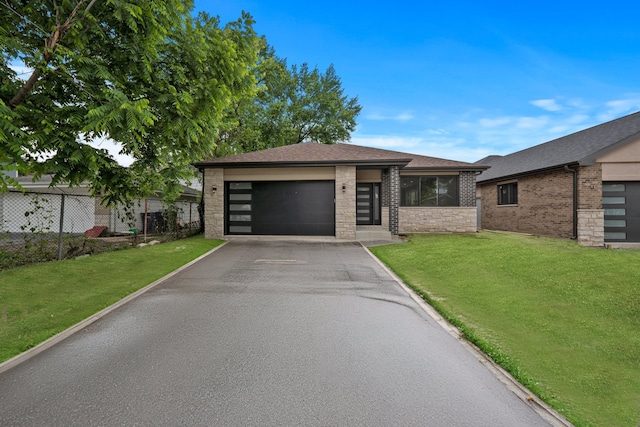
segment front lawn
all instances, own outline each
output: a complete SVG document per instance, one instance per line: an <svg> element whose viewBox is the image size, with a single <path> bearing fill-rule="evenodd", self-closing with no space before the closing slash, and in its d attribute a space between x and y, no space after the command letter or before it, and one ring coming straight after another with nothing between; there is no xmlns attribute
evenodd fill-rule
<svg viewBox="0 0 640 427"><path fill-rule="evenodd" d="M577 426L637 426L640 422L640 252L586 248L566 240L484 232L476 235L412 235L407 243L370 248L375 254L465 334L518 379Z"/></svg>
<svg viewBox="0 0 640 427"><path fill-rule="evenodd" d="M201 235L158 245L124 250L87 257L20 267L0 271L0 363L32 347L118 301L124 297L153 282L219 245L220 240L206 240Z"/></svg>

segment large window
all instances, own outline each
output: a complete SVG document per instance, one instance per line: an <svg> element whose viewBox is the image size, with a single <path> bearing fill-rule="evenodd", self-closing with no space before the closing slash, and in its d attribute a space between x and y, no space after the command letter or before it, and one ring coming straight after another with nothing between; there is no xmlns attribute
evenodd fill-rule
<svg viewBox="0 0 640 427"><path fill-rule="evenodd" d="M459 206L458 175L451 175L449 176L401 176L401 206Z"/></svg>
<svg viewBox="0 0 640 427"><path fill-rule="evenodd" d="M518 203L518 199L517 182L511 183L498 185L498 205L512 205Z"/></svg>

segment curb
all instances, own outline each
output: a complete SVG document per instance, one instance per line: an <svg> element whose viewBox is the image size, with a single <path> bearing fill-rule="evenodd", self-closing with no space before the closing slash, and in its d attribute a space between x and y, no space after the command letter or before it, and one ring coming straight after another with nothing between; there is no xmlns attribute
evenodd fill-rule
<svg viewBox="0 0 640 427"><path fill-rule="evenodd" d="M13 357L0 364L0 374L26 361L67 338L105 316L150 290L216 251L226 245L227 241L221 244L163 277L128 295L122 299L89 317L33 347L28 350Z"/></svg>
<svg viewBox="0 0 640 427"><path fill-rule="evenodd" d="M491 359L475 345L464 338L458 329L441 316L434 308L427 303L409 287L405 284L403 280L391 270L369 250L366 246L362 245L363 248L400 286L426 313L448 333L455 338L471 353L499 380L512 392L521 400L524 402L543 419L555 427L573 427L573 425L560 414L540 399L524 386L517 381L513 376Z"/></svg>

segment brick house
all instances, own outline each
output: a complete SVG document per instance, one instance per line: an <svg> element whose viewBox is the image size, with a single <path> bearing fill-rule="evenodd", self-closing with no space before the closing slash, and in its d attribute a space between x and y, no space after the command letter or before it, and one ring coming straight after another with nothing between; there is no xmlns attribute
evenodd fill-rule
<svg viewBox="0 0 640 427"><path fill-rule="evenodd" d="M422 232L477 232L477 214L475 195L475 176L487 166L346 144L334 144L302 143L205 161L195 164L204 175L205 223L205 237L218 238L233 235L298 235L333 236L338 239L357 240L359 231L377 229L393 235Z"/></svg>
<svg viewBox="0 0 640 427"><path fill-rule="evenodd" d="M600 246L624 247L640 243L640 113L635 113L505 156L490 156L477 162L491 167L477 176L477 187L481 213L480 228L528 233L537 235L576 239L585 246Z"/></svg>

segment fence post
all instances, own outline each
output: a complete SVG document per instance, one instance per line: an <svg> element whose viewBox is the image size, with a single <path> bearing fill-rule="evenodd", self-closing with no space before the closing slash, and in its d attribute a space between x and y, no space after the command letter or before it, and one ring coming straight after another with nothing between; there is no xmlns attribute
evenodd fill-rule
<svg viewBox="0 0 640 427"><path fill-rule="evenodd" d="M62 249L63 229L64 223L65 201L65 196L63 193L61 196L61 201L60 218L59 225L58 248L58 260L62 260Z"/></svg>

